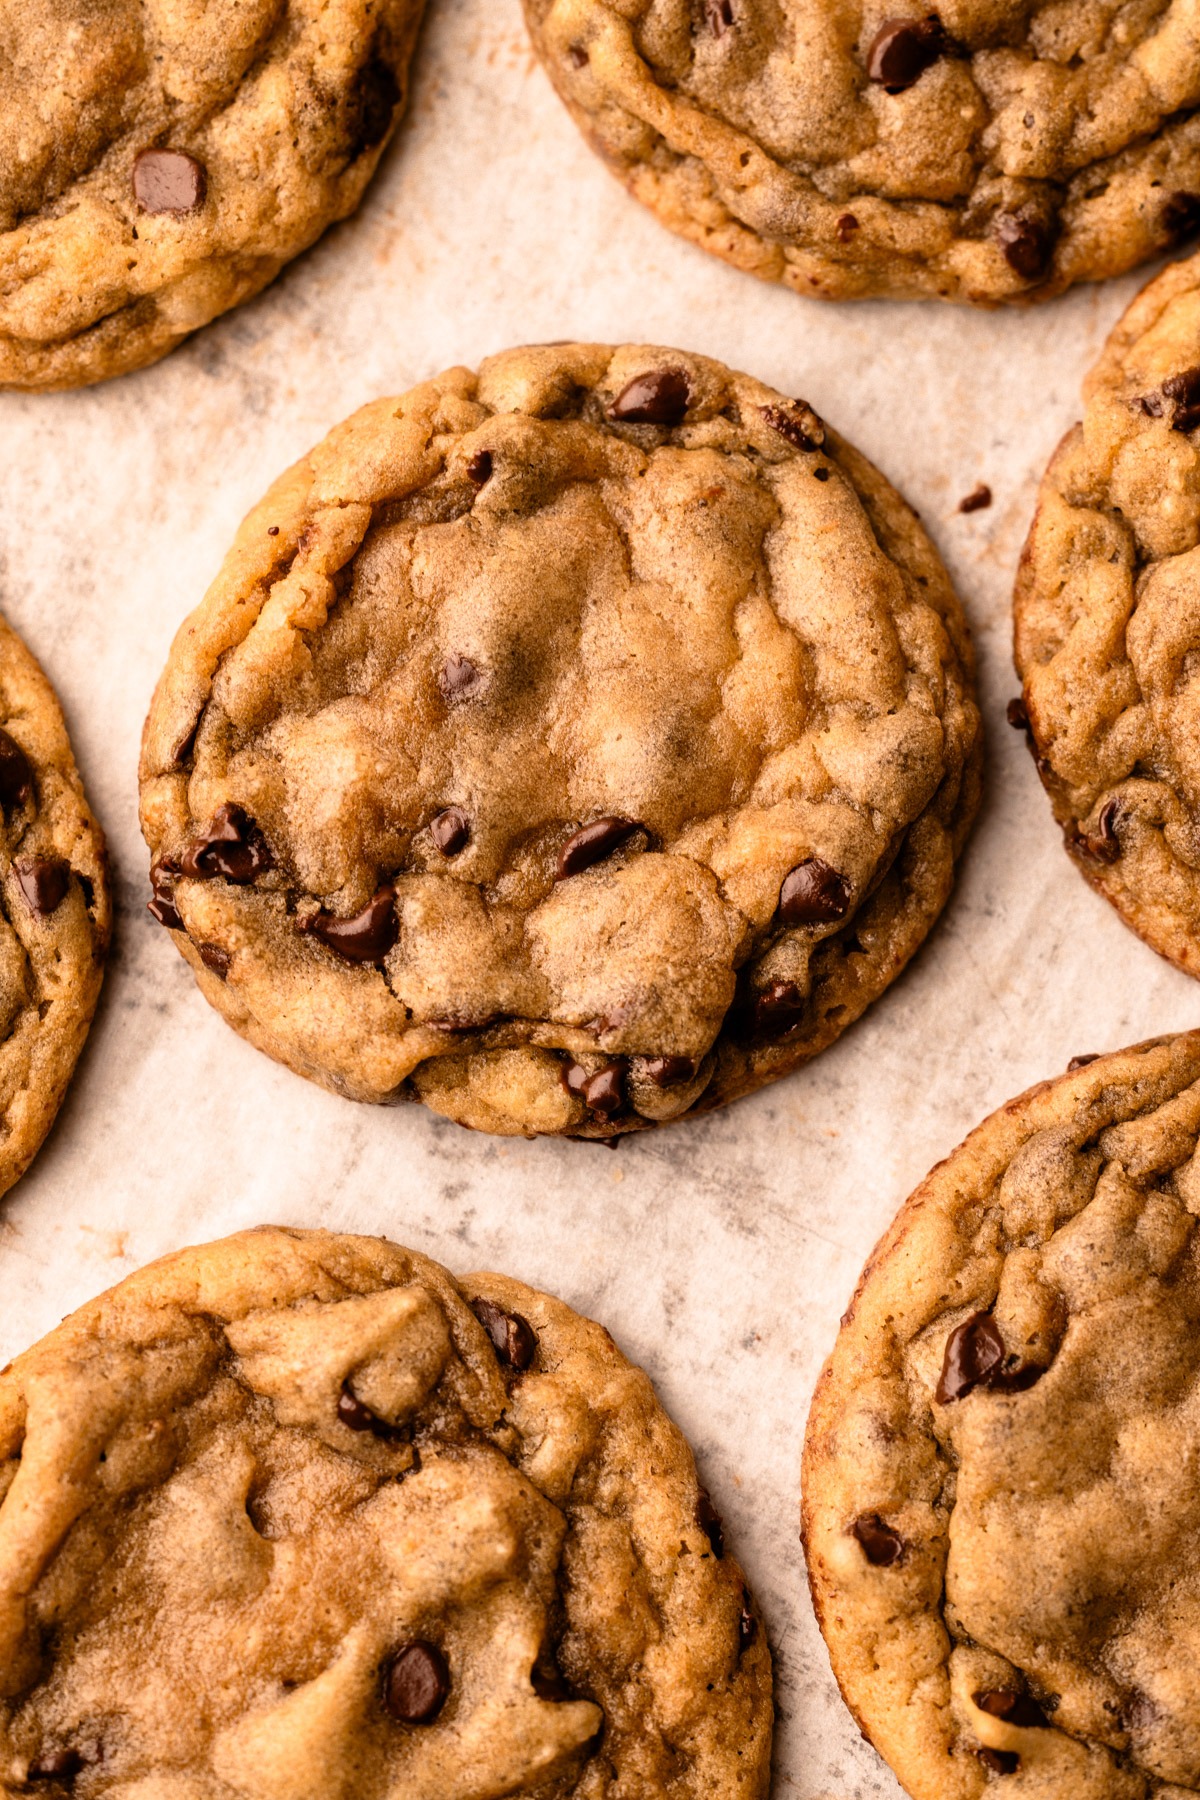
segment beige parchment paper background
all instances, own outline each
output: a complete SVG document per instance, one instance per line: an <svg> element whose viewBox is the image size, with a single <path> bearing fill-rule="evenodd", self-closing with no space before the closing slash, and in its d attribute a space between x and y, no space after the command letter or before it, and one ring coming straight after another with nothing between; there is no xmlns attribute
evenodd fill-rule
<svg viewBox="0 0 1200 1800"><path fill-rule="evenodd" d="M0 1365L80 1302L158 1254L265 1220L387 1234L462 1270L498 1268L550 1289L606 1323L684 1427L766 1612L779 1677L776 1800L895 1800L901 1791L840 1706L808 1602L797 1528L798 1461L809 1395L863 1261L900 1200L985 1113L1071 1058L1199 1022L1200 990L1138 943L1068 865L1020 735L1009 730L1011 579L1042 466L1078 410L1079 381L1139 279L1081 291L1042 310L1000 316L915 305L822 306L755 283L666 234L589 154L530 54L515 0L434 0L416 63L412 108L363 208L267 291L152 370L84 393L0 397L0 605L44 663L62 699L90 795L110 838L119 904L119 933L98 1018L68 1103L32 1172L0 1207ZM975 631L989 744L986 805L946 917L906 977L817 1065L723 1114L606 1149L566 1142L501 1141L467 1133L418 1109L370 1110L325 1094L258 1056L208 1010L166 936L145 913L147 858L137 829L135 775L140 724L174 630L213 576L239 519L272 477L360 403L511 344L574 337L683 345L718 357L810 402L879 464L919 509L954 574ZM964 517L955 506L982 479L995 491L993 508Z"/></svg>

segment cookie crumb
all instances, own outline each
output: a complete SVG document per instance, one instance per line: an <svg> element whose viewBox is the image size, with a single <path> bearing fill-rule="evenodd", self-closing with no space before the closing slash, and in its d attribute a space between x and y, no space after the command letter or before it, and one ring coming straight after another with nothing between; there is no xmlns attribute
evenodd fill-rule
<svg viewBox="0 0 1200 1800"><path fill-rule="evenodd" d="M980 483L958 503L958 513L968 514L991 507L993 499L992 491L987 484Z"/></svg>

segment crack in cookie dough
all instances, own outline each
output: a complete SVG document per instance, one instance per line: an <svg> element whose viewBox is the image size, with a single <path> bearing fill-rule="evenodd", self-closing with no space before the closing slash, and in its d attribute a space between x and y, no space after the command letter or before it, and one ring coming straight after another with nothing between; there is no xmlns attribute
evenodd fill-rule
<svg viewBox="0 0 1200 1800"><path fill-rule="evenodd" d="M1200 1598L1194 1543L1200 1520L1200 1155L1200 1034L1193 1033L1094 1059L1010 1103L984 1123L912 1196L870 1259L814 1397L804 1457L804 1528L812 1594L842 1692L859 1723L916 1800L970 1800L1004 1777L1006 1792L1040 1800L1179 1800L1200 1792L1200 1711L1194 1677Z"/></svg>
<svg viewBox="0 0 1200 1800"><path fill-rule="evenodd" d="M1085 420L1065 437L1046 472L1015 589L1015 648L1024 697L1010 708L1010 722L1028 729L1041 776L1075 865L1150 945L1191 974L1200 974L1200 745L1197 677L1200 619L1190 585L1200 556L1200 280L1200 257L1169 267L1141 293L1118 323L1085 386Z"/></svg>
<svg viewBox="0 0 1200 1800"><path fill-rule="evenodd" d="M179 1254L138 1273L78 1312L0 1375L0 1790L119 1800L496 1800L595 1800L635 1793L764 1800L770 1771L771 1679L768 1644L683 1438L605 1331L552 1298L498 1275L455 1280L436 1264L382 1240L267 1228Z"/></svg>
<svg viewBox="0 0 1200 1800"><path fill-rule="evenodd" d="M709 360L659 348L570 345L516 350L363 409L278 482L248 518L209 596L178 634L146 724L142 764L142 822L153 856L154 911L174 932L206 995L244 1035L295 1069L359 1100L415 1096L461 1122L493 1131L608 1136L723 1103L786 1072L833 1040L900 971L941 911L978 797L979 734L965 621L944 571L914 515L879 475L805 406Z"/></svg>
<svg viewBox="0 0 1200 1800"><path fill-rule="evenodd" d="M0 0L0 66L5 70L6 98L0 117L0 386L55 389L97 381L156 361L196 328L261 290L330 224L355 210L401 111L422 0Z"/></svg>
<svg viewBox="0 0 1200 1800"><path fill-rule="evenodd" d="M0 618L0 1195L9 1189L27 1169L54 1121L84 1042L98 998L112 925L105 842L84 795L58 703L38 664L5 621Z"/></svg>
<svg viewBox="0 0 1200 1800"><path fill-rule="evenodd" d="M891 14L881 5L832 6L815 0L524 0L532 39L556 88L592 145L628 188L669 227L738 267L813 297L909 296L987 303L1043 299L1081 281L1116 275L1179 241L1200 225L1200 54L1188 0L1061 0L999 5L963 0Z"/></svg>

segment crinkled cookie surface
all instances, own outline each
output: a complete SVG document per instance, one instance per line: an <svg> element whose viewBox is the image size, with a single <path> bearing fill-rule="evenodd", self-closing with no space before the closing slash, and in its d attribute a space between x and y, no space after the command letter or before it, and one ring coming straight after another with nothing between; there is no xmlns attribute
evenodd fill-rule
<svg viewBox="0 0 1200 1800"><path fill-rule="evenodd" d="M84 1042L99 995L111 926L111 906L104 839L85 798L58 702L38 664L7 623L0 618L0 1195L9 1189L26 1170L54 1121Z"/></svg>
<svg viewBox="0 0 1200 1800"><path fill-rule="evenodd" d="M331 223L355 209L401 109L422 0L0 0L0 59L5 91L0 113L0 386L54 388L93 382L155 361L196 328L260 290Z"/></svg>
<svg viewBox="0 0 1200 1800"><path fill-rule="evenodd" d="M1079 1057L1066 1076L1033 1089L992 1116L917 1189L871 1258L815 1397L805 1448L805 1531L812 1592L842 1692L858 1720L915 1800L969 1800L989 1792L1032 1800L1175 1800L1200 1793L1200 1696L1194 1675L1200 1632L1200 1479L1200 1034L1186 1034L1101 1058Z"/></svg>
<svg viewBox="0 0 1200 1800"><path fill-rule="evenodd" d="M604 1330L520 1283L489 1275L456 1282L436 1264L382 1240L266 1228L165 1259L83 1308L0 1375L0 1793L164 1800L473 1800L766 1795L771 1732L770 1655L748 1594L682 1437Z"/></svg>
<svg viewBox="0 0 1200 1800"><path fill-rule="evenodd" d="M899 972L943 906L977 798L979 741L965 622L943 569L913 514L878 474L802 405L704 358L653 348L570 345L513 351L363 409L278 482L248 517L210 594L179 632L147 722L142 759L142 824L153 854L154 903L212 1003L247 1037L293 1068L359 1100L419 1099L465 1124L495 1131L608 1136L718 1104L776 1077L831 1042Z"/></svg>
<svg viewBox="0 0 1200 1800"><path fill-rule="evenodd" d="M936 8L805 0L524 0L532 37L553 82L590 141L632 192L672 229L736 265L813 297L934 297L980 303L1043 299L1079 281L1118 274L1191 233L1200 220L1200 48L1189 0L945 1Z"/></svg>
<svg viewBox="0 0 1200 1800"><path fill-rule="evenodd" d="M1190 973L1200 974L1200 611L1196 593L1200 538L1200 257L1172 265L1140 294L1118 324L1085 387L1085 420L1064 439L1047 470L1016 585L1016 657L1024 698L1009 716L1029 729L1040 772L1076 866L1149 944Z"/></svg>

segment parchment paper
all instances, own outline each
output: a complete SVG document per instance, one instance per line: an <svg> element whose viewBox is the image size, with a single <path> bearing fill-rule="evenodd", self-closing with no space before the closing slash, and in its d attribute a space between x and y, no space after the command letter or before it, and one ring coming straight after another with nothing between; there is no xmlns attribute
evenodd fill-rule
<svg viewBox="0 0 1200 1800"><path fill-rule="evenodd" d="M388 1234L463 1270L493 1267L545 1286L606 1323L684 1427L764 1609L778 1665L777 1800L894 1799L901 1791L841 1707L809 1606L797 1530L798 1461L809 1394L863 1260L904 1195L985 1113L1071 1058L1198 1022L1200 992L1133 937L1069 866L1022 740L1002 720L1011 693L1009 586L1041 469L1078 410L1078 384L1140 276L1021 314L980 314L929 305L821 305L754 282L673 238L621 190L585 147L530 54L514 0L435 0L416 61L412 110L358 217L331 233L268 291L144 374L73 395L0 397L0 605L44 663L62 699L90 795L110 838L119 896L119 933L99 1015L66 1108L33 1170L0 1207L0 1365L83 1300L162 1252L266 1220ZM174 630L213 576L239 519L276 473L361 402L514 343L574 337L676 344L709 353L808 400L884 469L922 513L954 575L974 626L989 739L988 797L947 916L912 968L858 1026L808 1070L719 1115L607 1149L572 1143L505 1141L467 1133L416 1108L367 1109L322 1093L242 1044L204 1003L167 937L145 913L147 858L137 829L135 774L140 725ZM983 479L996 494L992 509L962 517L955 503Z"/></svg>

